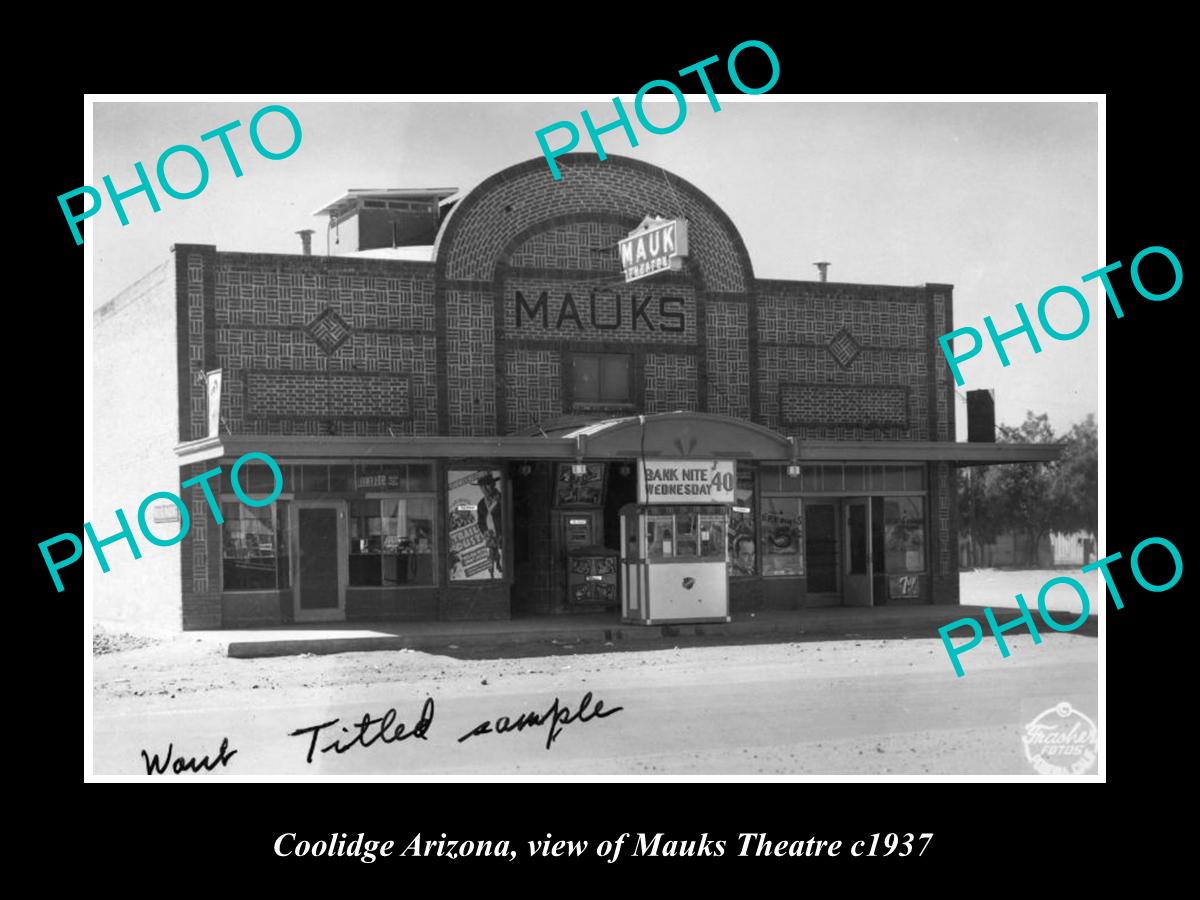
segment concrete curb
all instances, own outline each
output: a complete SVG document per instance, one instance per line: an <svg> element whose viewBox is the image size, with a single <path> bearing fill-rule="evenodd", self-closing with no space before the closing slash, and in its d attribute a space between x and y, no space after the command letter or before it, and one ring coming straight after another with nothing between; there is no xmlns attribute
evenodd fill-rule
<svg viewBox="0 0 1200 900"><path fill-rule="evenodd" d="M599 644L623 642L653 642L678 637L803 636L808 640L824 636L852 636L863 640L906 636L904 632L928 631L928 637L936 637L938 628L968 613L964 607L929 607L916 610L910 607L892 614L874 610L870 617L796 615L785 619L743 619L728 623L687 624L646 626L624 624L573 626L569 623L553 627L515 627L510 630L467 633L461 631L427 632L418 634L312 638L286 637L228 643L227 656L244 659L309 654L319 655L352 652L414 650L441 651L453 648L523 644ZM993 611L1000 624L1019 618L1018 610L998 609ZM1093 614L1078 633L1096 635L1097 619Z"/></svg>

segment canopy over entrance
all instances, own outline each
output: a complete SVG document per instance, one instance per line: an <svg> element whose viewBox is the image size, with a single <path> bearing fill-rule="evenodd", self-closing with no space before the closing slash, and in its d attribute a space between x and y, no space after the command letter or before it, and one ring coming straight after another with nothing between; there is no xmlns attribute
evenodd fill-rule
<svg viewBox="0 0 1200 900"><path fill-rule="evenodd" d="M584 456L595 458L661 457L668 458L789 460L796 456L793 443L788 437L754 423L716 414L679 411L606 420L579 427L570 427L561 437L576 443Z"/></svg>
<svg viewBox="0 0 1200 900"><path fill-rule="evenodd" d="M182 462L196 462L258 451L280 458L378 457L382 458L457 459L469 458L591 460L646 458L687 459L736 459L787 462L835 460L862 462L944 461L960 466L1053 461L1059 457L1062 447L1054 444L1028 444L908 441L791 441L787 436L752 422L721 415L686 410L592 421L576 420L543 426L532 434L497 436L308 436L225 434L178 445L175 449Z"/></svg>

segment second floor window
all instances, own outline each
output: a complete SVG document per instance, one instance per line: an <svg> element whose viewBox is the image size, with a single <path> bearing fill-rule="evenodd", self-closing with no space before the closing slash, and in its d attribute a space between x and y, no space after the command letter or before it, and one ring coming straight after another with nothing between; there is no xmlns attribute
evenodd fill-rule
<svg viewBox="0 0 1200 900"><path fill-rule="evenodd" d="M573 397L576 403L632 403L632 357L625 354L574 354L572 360Z"/></svg>

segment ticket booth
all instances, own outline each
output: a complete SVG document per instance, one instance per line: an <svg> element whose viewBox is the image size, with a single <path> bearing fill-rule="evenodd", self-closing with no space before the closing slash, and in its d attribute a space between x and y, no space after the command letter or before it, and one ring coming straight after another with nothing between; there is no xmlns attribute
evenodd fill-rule
<svg viewBox="0 0 1200 900"><path fill-rule="evenodd" d="M621 509L621 592L623 621L638 624L730 622L727 556L728 507L718 505L666 505L629 504Z"/></svg>

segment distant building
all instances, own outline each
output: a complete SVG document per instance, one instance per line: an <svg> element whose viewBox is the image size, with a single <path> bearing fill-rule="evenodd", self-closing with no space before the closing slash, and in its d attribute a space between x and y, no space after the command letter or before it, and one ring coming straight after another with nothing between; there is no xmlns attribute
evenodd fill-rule
<svg viewBox="0 0 1200 900"><path fill-rule="evenodd" d="M1054 533L1044 535L1033 549L1027 536L1005 532L988 544L972 543L968 535L959 534L959 564L962 569L1011 567L1050 568L1064 566L1079 567L1096 560L1096 535L1081 531L1070 534Z"/></svg>

